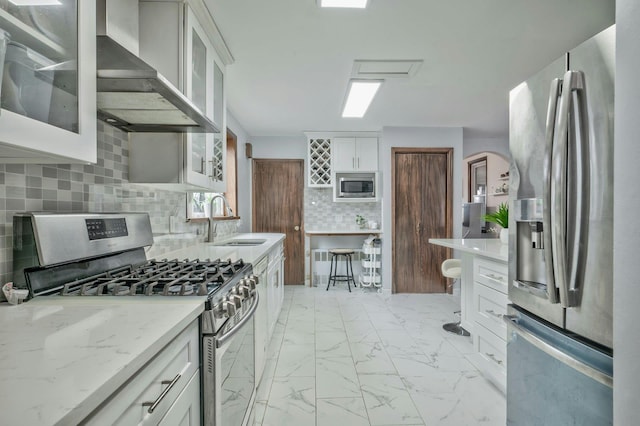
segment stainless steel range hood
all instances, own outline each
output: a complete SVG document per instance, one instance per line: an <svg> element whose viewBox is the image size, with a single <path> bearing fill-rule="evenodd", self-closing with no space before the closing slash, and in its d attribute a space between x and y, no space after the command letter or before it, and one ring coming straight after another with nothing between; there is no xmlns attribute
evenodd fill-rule
<svg viewBox="0 0 640 426"><path fill-rule="evenodd" d="M213 122L165 77L139 57L139 12L138 1L124 0L96 0L97 56L97 100L98 118L127 132L216 133L220 131Z"/></svg>
<svg viewBox="0 0 640 426"><path fill-rule="evenodd" d="M184 95L156 70L108 36L97 36L97 100L98 118L127 132L146 132L215 133L220 131L208 117L207 117Z"/></svg>

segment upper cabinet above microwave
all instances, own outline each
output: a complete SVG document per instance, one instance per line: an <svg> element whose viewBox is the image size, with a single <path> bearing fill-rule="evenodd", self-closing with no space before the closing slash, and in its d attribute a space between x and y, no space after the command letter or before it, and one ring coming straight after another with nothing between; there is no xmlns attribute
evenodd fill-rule
<svg viewBox="0 0 640 426"><path fill-rule="evenodd" d="M332 188L334 183L332 175L338 172L358 172L362 171L373 172L378 171L378 146L376 133L368 132L306 132L308 143L308 186L314 188Z"/></svg>
<svg viewBox="0 0 640 426"><path fill-rule="evenodd" d="M332 139L332 168L333 172L368 171L378 171L378 151L377 138L361 137L351 137L345 138L341 137L337 137Z"/></svg>
<svg viewBox="0 0 640 426"><path fill-rule="evenodd" d="M0 71L2 77L0 123L0 163L64 163L77 162L88 163L97 161L96 124L96 7L94 1L64 0L56 4L46 5L18 6L10 2L0 2L0 63L4 64Z"/></svg>

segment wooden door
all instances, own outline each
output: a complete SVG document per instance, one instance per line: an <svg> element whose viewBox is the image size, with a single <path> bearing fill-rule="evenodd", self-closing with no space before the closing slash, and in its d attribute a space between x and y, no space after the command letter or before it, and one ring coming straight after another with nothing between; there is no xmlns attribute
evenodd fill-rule
<svg viewBox="0 0 640 426"><path fill-rule="evenodd" d="M284 284L304 284L304 243L303 220L304 160L258 159L253 161L252 223L253 232L265 232L282 233L286 235L284 242L284 254L285 258L284 279Z"/></svg>
<svg viewBox="0 0 640 426"><path fill-rule="evenodd" d="M452 148L392 148L392 155L392 234L393 280L392 289L394 293L440 293L452 291L447 286L447 280L442 276L440 267L442 262L451 256L451 250L428 242L429 238L452 238Z"/></svg>

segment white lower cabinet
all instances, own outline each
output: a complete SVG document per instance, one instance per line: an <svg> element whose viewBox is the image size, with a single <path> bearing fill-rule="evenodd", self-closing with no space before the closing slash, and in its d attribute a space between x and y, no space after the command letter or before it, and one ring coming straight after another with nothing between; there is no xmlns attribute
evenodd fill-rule
<svg viewBox="0 0 640 426"><path fill-rule="evenodd" d="M278 243L271 251L269 255L268 280L268 340L270 341L274 331L282 306L284 294L284 279L283 275L284 255L283 243Z"/></svg>
<svg viewBox="0 0 640 426"><path fill-rule="evenodd" d="M201 426L200 396L200 377L199 370L197 370L185 388L170 408L159 424L161 426Z"/></svg>
<svg viewBox="0 0 640 426"><path fill-rule="evenodd" d="M108 398L104 405L84 423L90 425L125 425L190 424L199 425L201 421L200 412L200 381L199 377L200 349L200 337L197 319L183 331L145 366L133 376L125 386Z"/></svg>
<svg viewBox="0 0 640 426"><path fill-rule="evenodd" d="M507 330L501 316L506 313L508 301L507 290L507 263L501 262L475 256L473 277L474 281L473 308L474 331L473 335L474 353L470 359L486 378L494 383L502 392L506 392L506 348Z"/></svg>

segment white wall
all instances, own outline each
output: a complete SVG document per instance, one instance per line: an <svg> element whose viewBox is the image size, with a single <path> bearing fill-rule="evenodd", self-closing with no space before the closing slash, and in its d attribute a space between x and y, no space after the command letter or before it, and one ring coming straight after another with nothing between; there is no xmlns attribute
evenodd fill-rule
<svg viewBox="0 0 640 426"><path fill-rule="evenodd" d="M306 145L306 137L303 135L298 136L255 136L250 139L253 146L253 158L267 158L290 159L306 159L307 150Z"/></svg>
<svg viewBox="0 0 640 426"><path fill-rule="evenodd" d="M640 168L637 163L640 158L640 145L637 138L640 133L640 85L638 81L638 72L640 64L640 2L636 0L617 0L616 5L616 21L617 25L615 121L614 185L614 425L638 425L638 396L640 392L640 363L638 359L640 352L639 324L640 314L640 263L638 259L640 232L638 224L638 213L640 209Z"/></svg>
<svg viewBox="0 0 640 426"><path fill-rule="evenodd" d="M471 155L482 152L492 152L503 156L505 159L510 160L509 141L508 137L500 138L472 138L464 137L463 148L463 158L467 158Z"/></svg>
<svg viewBox="0 0 640 426"><path fill-rule="evenodd" d="M237 166L238 210L237 214L241 217L240 224L238 228L238 232L251 232L251 192L250 188L251 164L251 160L246 158L245 144L249 141L249 136L242 126L230 112L227 112L227 128L231 130L237 137Z"/></svg>
<svg viewBox="0 0 640 426"><path fill-rule="evenodd" d="M383 234L382 254L383 268L383 285L386 290L391 290L391 261L392 237L391 232L392 226L391 222L392 216L391 207L392 203L391 196L392 192L391 185L391 148L396 147L453 147L453 238L460 238L461 232L462 165L463 153L463 132L461 128L384 127L379 145L379 163L381 168L383 196L382 208ZM425 238L425 245L429 242Z"/></svg>

